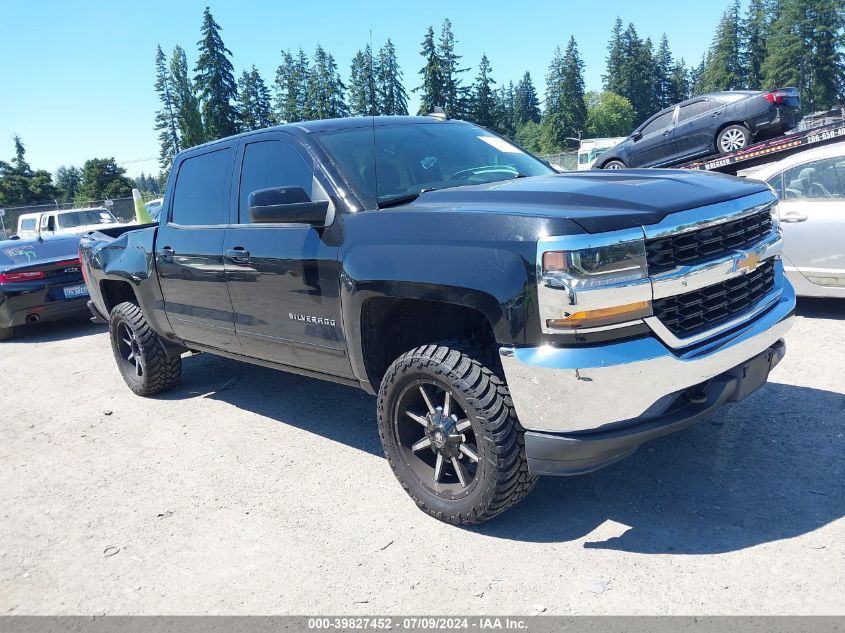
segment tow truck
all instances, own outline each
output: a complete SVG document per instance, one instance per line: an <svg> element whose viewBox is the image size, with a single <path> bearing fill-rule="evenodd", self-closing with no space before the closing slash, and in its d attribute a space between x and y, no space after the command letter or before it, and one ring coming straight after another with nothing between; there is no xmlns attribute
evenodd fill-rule
<svg viewBox="0 0 845 633"><path fill-rule="evenodd" d="M685 169L713 171L735 175L741 170L767 163L804 150L810 147L822 145L839 140L845 139L845 108L837 110L814 114L804 118L801 123L805 128L795 132L756 143L739 150L689 162L677 166L678 169Z"/></svg>

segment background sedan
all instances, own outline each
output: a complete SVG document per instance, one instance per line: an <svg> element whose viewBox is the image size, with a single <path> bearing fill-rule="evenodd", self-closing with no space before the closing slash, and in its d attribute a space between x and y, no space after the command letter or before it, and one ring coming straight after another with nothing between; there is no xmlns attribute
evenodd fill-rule
<svg viewBox="0 0 845 633"><path fill-rule="evenodd" d="M845 141L805 151L739 174L768 182L780 197L780 218L784 234L784 248L783 255L786 273L799 296L828 297L845 297Z"/></svg>
<svg viewBox="0 0 845 633"><path fill-rule="evenodd" d="M620 169L628 167L659 167L673 165L711 154L732 152L741 149L754 140L780 135L796 126L800 119L800 97L794 88L768 91L734 91L705 94L680 103L655 114L636 129L628 138L603 154L596 165L604 169Z"/></svg>
<svg viewBox="0 0 845 633"><path fill-rule="evenodd" d="M0 241L0 342L12 338L18 326L67 317L87 314L88 292L82 276L78 254L79 236L45 238L37 238Z"/></svg>

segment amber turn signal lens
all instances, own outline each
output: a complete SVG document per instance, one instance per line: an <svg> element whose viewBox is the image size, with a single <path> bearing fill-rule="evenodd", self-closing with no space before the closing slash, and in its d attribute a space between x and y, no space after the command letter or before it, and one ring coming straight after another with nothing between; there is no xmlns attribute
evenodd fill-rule
<svg viewBox="0 0 845 633"><path fill-rule="evenodd" d="M651 316L651 301L643 301L620 306L576 312L559 319L547 319L546 324L548 328L577 328L598 327Z"/></svg>
<svg viewBox="0 0 845 633"><path fill-rule="evenodd" d="M549 251L542 254L542 268L543 272L560 272L566 270L566 251Z"/></svg>

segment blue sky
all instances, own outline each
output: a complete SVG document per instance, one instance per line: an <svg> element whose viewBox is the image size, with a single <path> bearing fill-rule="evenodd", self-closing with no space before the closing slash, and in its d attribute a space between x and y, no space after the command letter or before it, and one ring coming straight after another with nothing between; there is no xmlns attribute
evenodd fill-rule
<svg viewBox="0 0 845 633"><path fill-rule="evenodd" d="M698 63L729 0L698 2L624 0L538 1L493 0L456 2L353 1L147 0L140 2L65 0L3 0L0 10L0 76L6 89L0 97L0 159L9 160L13 152L11 137L19 133L27 147L27 158L33 167L54 171L60 165L81 164L88 158L114 156L133 177L142 171L157 173L157 139L151 125L158 103L153 89L155 48L158 43L169 54L175 44L183 45L193 66L203 9L208 3L232 54L236 73L255 64L268 84L273 80L281 49L302 47L310 54L318 43L333 53L346 80L351 57L371 39L376 49L390 36L396 45L407 88L416 87L422 60L418 51L428 24L437 30L444 17L451 18L463 63L472 69L463 76L471 82L480 56L486 51L497 81L517 80L528 69L542 98L547 67L555 46L563 47L573 33L585 63L587 89L600 89L608 38L616 16L634 23L640 35L657 41L665 31L675 56Z"/></svg>

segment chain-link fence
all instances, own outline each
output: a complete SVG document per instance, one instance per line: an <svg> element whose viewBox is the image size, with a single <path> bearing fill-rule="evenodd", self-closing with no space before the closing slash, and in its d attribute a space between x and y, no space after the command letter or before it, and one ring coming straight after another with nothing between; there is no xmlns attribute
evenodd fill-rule
<svg viewBox="0 0 845 633"><path fill-rule="evenodd" d="M577 151L570 151L540 156L540 158L550 163L558 166L567 171L575 171L577 168Z"/></svg>
<svg viewBox="0 0 845 633"><path fill-rule="evenodd" d="M42 204L11 207L6 207L4 217L0 218L0 229L4 230L7 237L16 233L19 217L24 214L33 213L40 213L57 210L67 210L94 207L100 207L108 209L120 222L128 222L135 218L134 202L132 196L123 198L94 200L83 203L63 203L57 202Z"/></svg>

